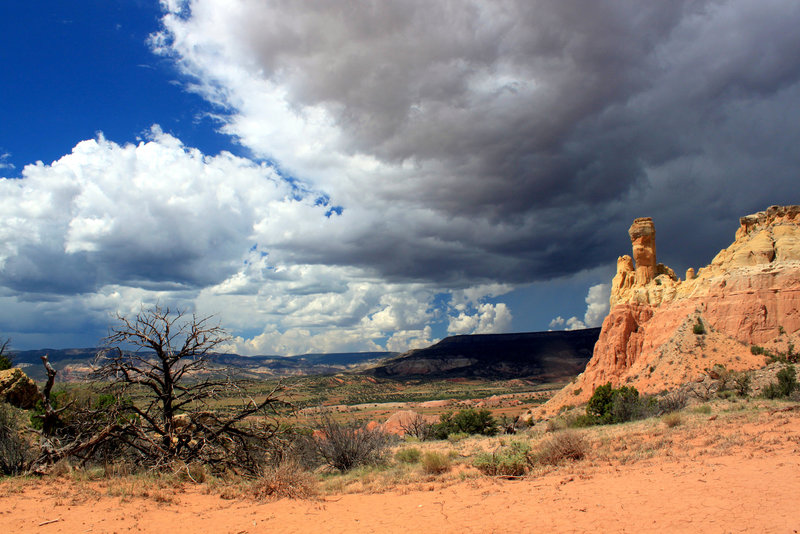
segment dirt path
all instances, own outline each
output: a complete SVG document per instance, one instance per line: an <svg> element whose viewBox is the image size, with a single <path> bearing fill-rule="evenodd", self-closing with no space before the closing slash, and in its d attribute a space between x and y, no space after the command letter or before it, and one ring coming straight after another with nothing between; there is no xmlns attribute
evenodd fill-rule
<svg viewBox="0 0 800 534"><path fill-rule="evenodd" d="M343 533L356 532L407 533L411 532L456 533L589 532L767 532L790 533L800 531L800 416L791 414L778 421L762 418L760 422L729 426L730 436L718 434L723 426L714 426L715 440L708 441L694 429L669 433L671 445L654 456L635 461L593 460L565 466L544 475L517 480L481 478L466 480L448 486L435 482L422 484L423 489L400 488L388 493L335 495L308 501L283 500L261 503L244 500L225 500L194 485L173 496L174 502L165 505L151 498L122 499L108 496L107 482L76 483L63 479L47 479L14 486L9 481L0 486L0 532L5 533L192 533Z"/></svg>

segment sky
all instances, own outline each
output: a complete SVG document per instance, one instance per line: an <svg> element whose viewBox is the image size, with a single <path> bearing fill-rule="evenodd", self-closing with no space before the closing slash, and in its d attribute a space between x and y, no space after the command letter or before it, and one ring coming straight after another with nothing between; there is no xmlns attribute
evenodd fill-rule
<svg viewBox="0 0 800 534"><path fill-rule="evenodd" d="M634 217L651 216L656 226L658 260L680 272L705 265L732 240L740 217L773 205L800 203L800 4L794 0L625 1L563 0L422 1L146 0L0 2L0 335L18 349L96 346L119 314L130 315L157 304L216 318L232 337L225 349L247 355L389 350L400 352L455 334L533 331L599 326L605 314L617 257L631 252L627 230Z"/></svg>

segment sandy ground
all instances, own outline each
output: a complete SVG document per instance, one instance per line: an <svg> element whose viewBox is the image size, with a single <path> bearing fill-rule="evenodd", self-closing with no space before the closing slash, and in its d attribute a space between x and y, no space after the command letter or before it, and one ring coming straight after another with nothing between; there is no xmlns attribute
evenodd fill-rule
<svg viewBox="0 0 800 534"><path fill-rule="evenodd" d="M612 531L617 532L800 532L800 410L791 404L788 409L685 415L683 423L671 429L658 420L586 431L593 448L585 460L545 470L519 480L480 477L454 482L434 479L376 494L326 495L314 500L279 500L259 503L251 500L226 500L200 486L186 485L164 503L151 498L109 497L111 481L77 483L67 478L0 482L0 533L120 533L124 532L169 533L372 532L491 533Z"/></svg>

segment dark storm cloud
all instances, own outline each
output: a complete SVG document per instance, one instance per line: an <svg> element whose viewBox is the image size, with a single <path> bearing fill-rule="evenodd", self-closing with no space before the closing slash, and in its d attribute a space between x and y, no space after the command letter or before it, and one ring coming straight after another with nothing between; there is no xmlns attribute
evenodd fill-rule
<svg viewBox="0 0 800 534"><path fill-rule="evenodd" d="M371 266L389 278L527 281L571 273L609 262L626 248L625 230L633 216L655 216L666 255L682 267L729 242L738 216L777 203L794 202L800 123L800 4L792 1L625 2L565 1L434 2L408 1L314 3L252 1L243 1L220 21L216 44L236 55L249 73L282 88L290 105L301 110L321 106L333 119L340 135L329 151L371 156L387 165L406 165L398 177L375 176L361 182L366 200L433 212L437 216L409 226L391 220L371 233L357 232L336 243L292 244L291 255L300 261ZM207 25L210 0L193 3L194 32ZM236 114L250 113L230 98ZM700 242L676 246L689 237ZM687 236L688 228L703 227Z"/></svg>

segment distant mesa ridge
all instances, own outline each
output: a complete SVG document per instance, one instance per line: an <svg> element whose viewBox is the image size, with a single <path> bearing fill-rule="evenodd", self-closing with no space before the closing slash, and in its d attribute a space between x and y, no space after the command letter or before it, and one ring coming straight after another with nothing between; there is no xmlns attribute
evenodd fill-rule
<svg viewBox="0 0 800 534"><path fill-rule="evenodd" d="M378 377L395 378L415 377L440 378L469 377L498 379L515 378L528 378L543 382L569 379L581 372L591 357L593 348L600 333L600 327L582 330L526 333L461 335L449 337L427 348L412 350L373 368L370 372Z"/></svg>
<svg viewBox="0 0 800 534"><path fill-rule="evenodd" d="M670 268L656 261L655 228L652 218L636 218L629 229L633 254L619 257L610 295L610 311L604 322L592 359L575 383L561 391L536 413L542 416L551 415L564 406L586 402L596 387L608 382L615 386L631 385L643 392L654 393L703 378L705 369L719 363L733 370L755 369L764 366L764 356L751 354L750 345L760 344L784 351L789 344L800 345L800 205L776 206L741 218L733 243L718 253L709 265L696 270L689 268L683 281ZM698 335L692 331L698 322L703 325L704 334Z"/></svg>

